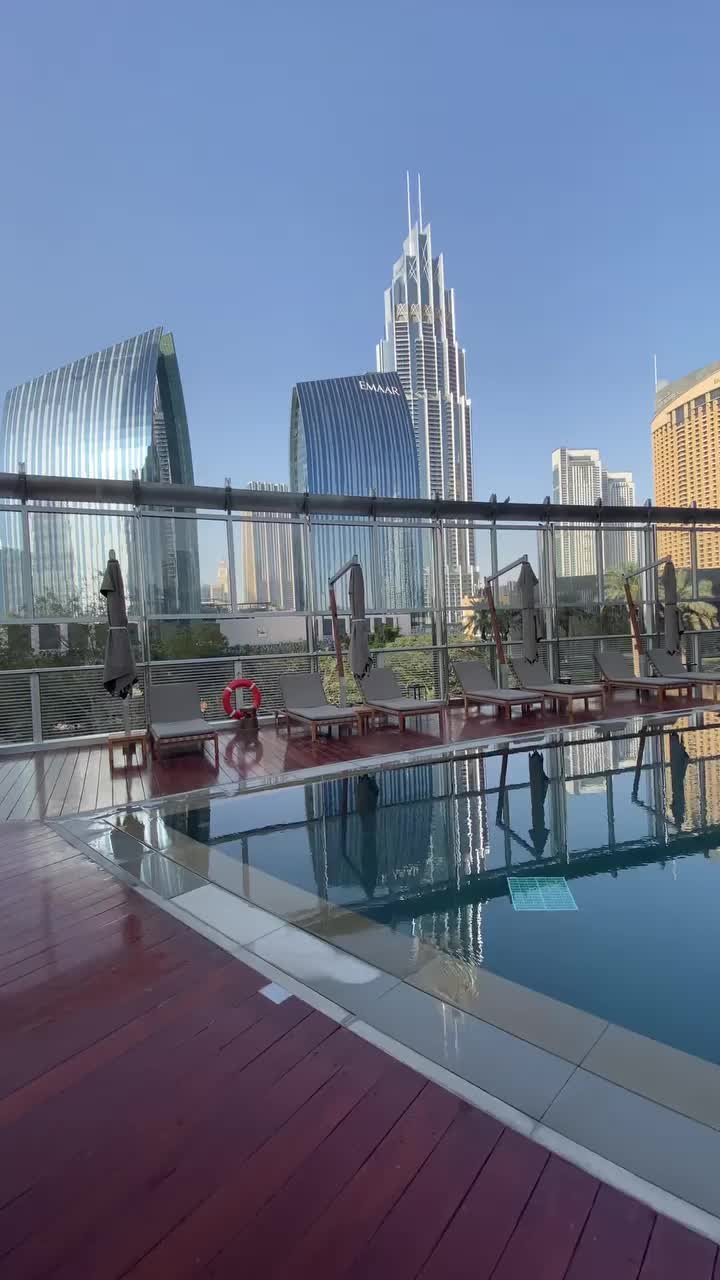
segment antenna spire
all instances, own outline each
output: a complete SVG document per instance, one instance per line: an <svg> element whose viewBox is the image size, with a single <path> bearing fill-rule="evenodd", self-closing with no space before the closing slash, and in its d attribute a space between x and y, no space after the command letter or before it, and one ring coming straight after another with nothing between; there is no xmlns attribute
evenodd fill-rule
<svg viewBox="0 0 720 1280"><path fill-rule="evenodd" d="M421 179L419 172L417 176L418 200L418 211L420 232L422 230L423 223L422 208Z"/></svg>
<svg viewBox="0 0 720 1280"><path fill-rule="evenodd" d="M406 171L407 201L408 225L408 235L411 236L412 226L411 205L410 184L409 171Z"/></svg>
<svg viewBox="0 0 720 1280"><path fill-rule="evenodd" d="M653 357L654 365L654 381L655 391L657 394L658 382L658 375L657 356L655 353Z"/></svg>

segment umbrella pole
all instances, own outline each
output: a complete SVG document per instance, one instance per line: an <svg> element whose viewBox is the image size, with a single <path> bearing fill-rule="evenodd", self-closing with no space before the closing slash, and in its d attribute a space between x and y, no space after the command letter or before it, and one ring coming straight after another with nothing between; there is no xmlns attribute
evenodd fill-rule
<svg viewBox="0 0 720 1280"><path fill-rule="evenodd" d="M493 592L489 582L486 582L485 589L486 597L490 614L498 660L501 666L505 664L505 655L503 647L499 624L496 611Z"/></svg>
<svg viewBox="0 0 720 1280"><path fill-rule="evenodd" d="M346 704L346 693L344 667L341 647L337 606L334 586L331 584L329 588L329 595L333 637L336 656L336 664L339 681L339 705L343 708Z"/></svg>
<svg viewBox="0 0 720 1280"><path fill-rule="evenodd" d="M630 617L631 626L638 656L642 657L644 653L644 649L637 609L630 587L628 580L624 581L624 589Z"/></svg>

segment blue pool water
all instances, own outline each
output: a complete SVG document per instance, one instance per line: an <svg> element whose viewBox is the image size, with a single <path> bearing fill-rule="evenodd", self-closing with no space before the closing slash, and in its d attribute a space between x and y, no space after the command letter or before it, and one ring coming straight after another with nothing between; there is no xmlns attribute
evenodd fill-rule
<svg viewBox="0 0 720 1280"><path fill-rule="evenodd" d="M165 817L165 822L233 858L407 934L427 940L451 954L636 1031L720 1064L720 1019L716 1013L716 994L720 986L720 719L697 714L669 726L626 729L609 737L579 730L561 745L501 750L244 795L209 799L198 807ZM508 876L565 876L578 910L515 911L508 890Z"/></svg>

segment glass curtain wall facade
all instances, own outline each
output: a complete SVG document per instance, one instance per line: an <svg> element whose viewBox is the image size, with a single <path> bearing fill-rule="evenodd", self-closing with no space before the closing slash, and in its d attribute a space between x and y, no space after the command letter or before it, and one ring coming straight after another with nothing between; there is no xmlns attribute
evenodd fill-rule
<svg viewBox="0 0 720 1280"><path fill-rule="evenodd" d="M420 493L425 498L438 493L445 499L464 501L473 498L472 443L472 404L467 392L465 351L457 343L454 290L446 288L443 254L433 257L430 224L423 225L421 210L418 221L409 228L401 256L393 266L391 287L385 292L385 336L375 349L378 371L398 373L412 416L418 458ZM446 568L449 603L457 607L473 587L474 543L472 529L449 528L447 533Z"/></svg>
<svg viewBox="0 0 720 1280"><path fill-rule="evenodd" d="M157 327L15 387L6 395L0 439L0 469L14 473L22 466L28 474L107 479L139 479L161 483L192 484L194 480L188 425L173 336ZM110 546L116 550L129 581L140 582L136 550L127 519L109 516L92 524L92 538L80 517L36 514L31 521L33 611L50 616L87 616L97 612L98 590ZM150 612L194 611L200 604L199 564L193 521L166 519L153 522L145 551L152 568L153 598L147 601ZM17 567L9 522L3 518L0 552L2 572L2 611L9 616L30 609ZM138 602L130 600L130 610L135 612Z"/></svg>
<svg viewBox="0 0 720 1280"><path fill-rule="evenodd" d="M321 494L419 498L418 466L412 422L398 374L365 373L350 377L298 383L292 393L290 435L290 486L293 491ZM366 522L330 523L319 524L313 555L315 600L322 605L327 599L328 579L356 554L364 565L370 593L382 598L368 599L369 608L405 610L422 609L425 591L420 534L401 523L385 525L380 540ZM299 579L296 594L297 607L311 607L305 598L306 584ZM303 561L297 545L296 563Z"/></svg>
<svg viewBox="0 0 720 1280"><path fill-rule="evenodd" d="M241 563L238 567L239 579L239 604L291 611L295 606L292 538L290 521L275 513L249 513L243 531ZM280 483L251 481L246 487L252 491L287 492L288 486Z"/></svg>
<svg viewBox="0 0 720 1280"><path fill-rule="evenodd" d="M720 500L720 360L670 383L659 381L656 394L655 413L651 426L652 440L655 501L659 506L691 507L718 507ZM720 532L707 531L697 538L697 568L703 570L715 570L720 562ZM687 540L681 530L659 534L658 549L660 555L670 554L678 567L688 568ZM720 585L720 580L712 573L713 580Z"/></svg>

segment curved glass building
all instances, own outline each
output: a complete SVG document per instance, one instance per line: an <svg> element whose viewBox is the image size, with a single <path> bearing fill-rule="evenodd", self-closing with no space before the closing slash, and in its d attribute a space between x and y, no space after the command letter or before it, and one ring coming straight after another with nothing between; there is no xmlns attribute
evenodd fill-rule
<svg viewBox="0 0 720 1280"><path fill-rule="evenodd" d="M290 433L290 486L293 491L324 494L415 498L419 496L418 461L412 422L400 379L396 373L367 373L358 375L296 384L292 393ZM326 608L328 579L357 553L365 570L368 608L375 610L410 610L423 608L423 578L420 535L413 528L385 523L375 527L354 519L340 524L329 519L314 526L315 608ZM298 603L298 607L311 607L310 602Z"/></svg>
<svg viewBox="0 0 720 1280"><path fill-rule="evenodd" d="M0 440L0 471L16 472L21 464L29 474L130 480L135 472L146 481L187 484L194 481L188 425L173 336L157 327L15 387L6 395ZM48 615L93 614L99 609L98 583L110 546L114 546L124 566L131 597L138 587L129 517L36 515L31 517L34 612ZM195 523L164 517L151 525L149 555L152 569L148 603L151 611L194 611L201 604ZM11 599L18 589L5 584L3 613L27 612L27 602Z"/></svg>

